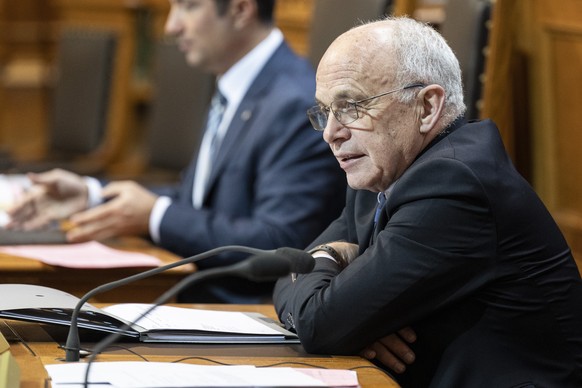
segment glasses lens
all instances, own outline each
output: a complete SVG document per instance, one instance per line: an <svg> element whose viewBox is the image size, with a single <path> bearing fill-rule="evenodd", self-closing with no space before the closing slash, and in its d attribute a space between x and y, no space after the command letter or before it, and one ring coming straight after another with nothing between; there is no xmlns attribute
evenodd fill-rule
<svg viewBox="0 0 582 388"><path fill-rule="evenodd" d="M326 111L319 106L314 106L307 111L307 115L311 123L315 130L319 131L323 131L327 125L327 119L328 115Z"/></svg>
<svg viewBox="0 0 582 388"><path fill-rule="evenodd" d="M331 105L331 109L333 112L336 119L342 124L346 125L351 123L358 119L358 113L356 105L354 103L347 100L336 100Z"/></svg>

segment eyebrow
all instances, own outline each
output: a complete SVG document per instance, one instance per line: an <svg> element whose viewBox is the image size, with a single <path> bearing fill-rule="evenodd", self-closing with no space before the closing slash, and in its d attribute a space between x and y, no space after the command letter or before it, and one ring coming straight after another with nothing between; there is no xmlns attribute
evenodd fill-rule
<svg viewBox="0 0 582 388"><path fill-rule="evenodd" d="M349 92L345 91L343 91L340 93L335 95L332 101L343 100L351 100L356 101L358 100L354 98L350 96L349 97ZM320 105L329 106L325 104L320 100L316 97L315 99L315 103Z"/></svg>

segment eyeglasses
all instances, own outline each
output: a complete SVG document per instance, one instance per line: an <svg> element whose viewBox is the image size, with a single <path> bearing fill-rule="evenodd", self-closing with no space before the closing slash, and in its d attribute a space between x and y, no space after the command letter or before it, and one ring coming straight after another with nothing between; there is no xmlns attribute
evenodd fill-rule
<svg viewBox="0 0 582 388"><path fill-rule="evenodd" d="M330 111L331 111L338 122L344 125L351 124L359 118L359 110L365 108L360 104L374 99L397 92L416 87L424 87L425 85L420 83L416 83L369 97L356 101L344 99L334 101L328 106L317 105L307 110L307 115L314 129L318 131L322 131L326 128Z"/></svg>

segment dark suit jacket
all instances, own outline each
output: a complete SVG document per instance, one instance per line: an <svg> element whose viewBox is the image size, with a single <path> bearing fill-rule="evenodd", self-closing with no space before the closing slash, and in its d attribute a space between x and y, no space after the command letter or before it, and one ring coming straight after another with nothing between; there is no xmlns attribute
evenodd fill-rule
<svg viewBox="0 0 582 388"><path fill-rule="evenodd" d="M174 201L163 217L160 229L161 246L186 257L224 245L240 245L269 249L285 246L304 248L340 214L345 198L345 177L321 135L311 127L305 111L314 104L315 74L306 60L297 57L284 42L261 71L243 99L223 141L209 179L209 186L200 211L192 207L192 192L196 163L196 156L186 171L180 186L168 193ZM256 287L249 283L230 279L222 285L232 284L232 294L255 294ZM235 254L221 256L200 262L201 267L229 264L242 257ZM272 285L262 290L263 296L272 294ZM239 303L245 300L226 300Z"/></svg>
<svg viewBox="0 0 582 388"><path fill-rule="evenodd" d="M579 274L568 247L556 224L534 191L516 171L504 149L497 129L491 121L482 121L449 128L452 132L438 138L405 172L393 187L375 231L372 227L376 193L349 190L344 212L312 245L341 239L359 244L361 255L341 272L331 260L320 258L311 274L299 276L293 284L288 278L277 283L274 296L276 308L281 319L288 327L296 329L307 352L354 354L374 341L410 324L417 331L418 339L413 348L417 355L416 361L398 380L405 387L582 387L582 287Z"/></svg>

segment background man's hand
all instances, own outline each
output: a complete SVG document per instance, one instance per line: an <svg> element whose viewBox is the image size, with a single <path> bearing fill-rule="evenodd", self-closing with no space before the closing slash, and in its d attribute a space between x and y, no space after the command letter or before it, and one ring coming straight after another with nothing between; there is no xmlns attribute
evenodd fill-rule
<svg viewBox="0 0 582 388"><path fill-rule="evenodd" d="M54 169L47 172L37 174L33 173L27 174L33 185L7 212L11 219L7 226L8 228L29 230L41 228L52 221L64 219L86 208L88 199L88 189L83 178L76 174L60 169Z"/></svg>
<svg viewBox="0 0 582 388"><path fill-rule="evenodd" d="M69 219L74 226L67 234L67 240L71 242L82 242L92 240L101 240L116 236L127 235L145 235L149 233L148 227L150 214L158 197L135 182L130 181L112 182L103 189L102 195L106 202L98 206L74 215Z"/></svg>

